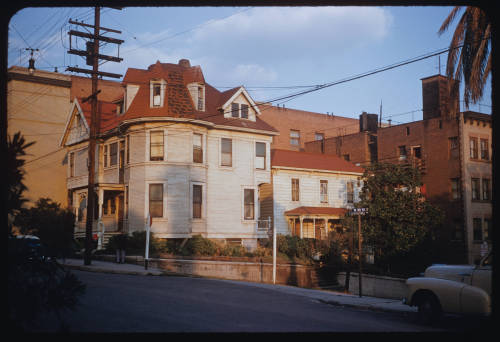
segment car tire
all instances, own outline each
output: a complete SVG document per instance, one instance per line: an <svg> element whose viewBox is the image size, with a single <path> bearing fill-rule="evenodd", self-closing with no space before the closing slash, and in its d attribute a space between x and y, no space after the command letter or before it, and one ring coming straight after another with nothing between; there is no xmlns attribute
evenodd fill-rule
<svg viewBox="0 0 500 342"><path fill-rule="evenodd" d="M434 295L430 293L426 293L421 295L417 304L418 310L419 319L422 323L427 324L432 324L436 322L440 318L441 314L441 310L440 305L438 301Z"/></svg>

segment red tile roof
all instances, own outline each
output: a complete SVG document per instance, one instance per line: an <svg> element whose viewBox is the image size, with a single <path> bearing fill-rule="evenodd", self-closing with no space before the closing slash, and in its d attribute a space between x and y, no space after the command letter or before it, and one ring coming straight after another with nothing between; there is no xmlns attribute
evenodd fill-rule
<svg viewBox="0 0 500 342"><path fill-rule="evenodd" d="M303 206L287 211L283 214L288 215L323 215L340 216L344 216L347 211L348 210L344 208L322 207L312 207Z"/></svg>
<svg viewBox="0 0 500 342"><path fill-rule="evenodd" d="M286 167L304 169L325 170L329 171L348 172L363 173L364 169L335 155L324 154L320 153L300 152L287 150L273 149L271 152L271 163L272 167Z"/></svg>

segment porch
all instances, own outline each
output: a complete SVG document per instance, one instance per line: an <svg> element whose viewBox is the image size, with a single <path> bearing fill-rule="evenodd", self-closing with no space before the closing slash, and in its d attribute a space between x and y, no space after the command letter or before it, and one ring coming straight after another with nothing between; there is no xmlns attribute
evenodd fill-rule
<svg viewBox="0 0 500 342"><path fill-rule="evenodd" d="M292 236L298 236L301 238L311 238L323 240L327 239L330 232L334 231L337 232L343 228L340 221L347 211L345 208L319 207L310 207L302 206L285 212L284 214L288 223L288 229Z"/></svg>

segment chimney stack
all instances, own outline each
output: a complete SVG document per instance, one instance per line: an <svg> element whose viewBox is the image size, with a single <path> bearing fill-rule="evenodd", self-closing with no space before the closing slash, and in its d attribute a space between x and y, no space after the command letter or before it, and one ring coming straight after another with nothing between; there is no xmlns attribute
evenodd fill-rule
<svg viewBox="0 0 500 342"><path fill-rule="evenodd" d="M188 68L190 67L190 61L187 59L180 59L178 63L181 67Z"/></svg>
<svg viewBox="0 0 500 342"><path fill-rule="evenodd" d="M433 76L421 79L422 83L423 118L425 120L438 117L454 117L459 111L459 94L457 90L455 97L450 99L450 92L453 86L457 86L459 85L458 81L451 80L445 76L440 75Z"/></svg>

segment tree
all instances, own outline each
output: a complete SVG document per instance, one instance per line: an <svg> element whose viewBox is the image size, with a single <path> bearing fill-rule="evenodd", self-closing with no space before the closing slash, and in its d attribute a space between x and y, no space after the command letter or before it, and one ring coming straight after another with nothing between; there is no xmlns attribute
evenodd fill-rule
<svg viewBox="0 0 500 342"><path fill-rule="evenodd" d="M385 163L377 163L366 168L363 177L364 182L358 206L368 208L368 213L362 217L363 225L362 229L365 242L375 248L375 255L378 260L386 260L403 255L417 246L433 233L442 222L443 216L440 210L432 206L425 198L419 190L422 184L419 170L406 164L402 165Z"/></svg>
<svg viewBox="0 0 500 342"><path fill-rule="evenodd" d="M12 138L8 135L7 148L7 181L6 179L7 186L6 211L9 216L13 217L27 200L22 195L27 188L24 184L23 181L25 173L23 169L25 162L21 157L26 155L26 149L34 144L34 142L26 143L20 132L16 132ZM11 233L12 226L9 224L8 229L8 233Z"/></svg>
<svg viewBox="0 0 500 342"><path fill-rule="evenodd" d="M74 236L73 237L75 215L68 209L61 208L59 203L54 202L49 198L40 198L31 209L21 208L15 218L14 223L19 229L22 234L30 234L38 236L47 249L47 253L51 256L67 256L71 250Z"/></svg>
<svg viewBox="0 0 500 342"><path fill-rule="evenodd" d="M467 5L455 29L450 45L447 62L447 74L449 78L459 81L463 78L464 84L464 101L467 108L470 102L476 103L482 98L485 84L491 72L491 23L486 13L477 7ZM462 6L455 6L441 26L438 32L439 35L443 34L448 28L462 9ZM452 97L458 94L458 81L455 85L451 90ZM456 47L463 45L460 49Z"/></svg>

